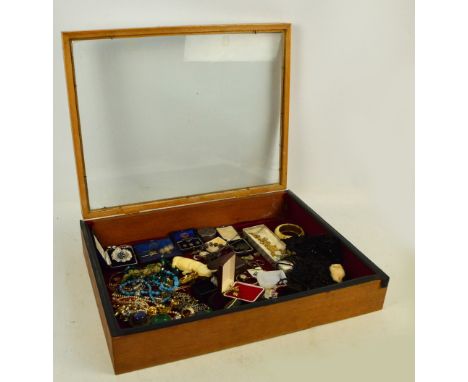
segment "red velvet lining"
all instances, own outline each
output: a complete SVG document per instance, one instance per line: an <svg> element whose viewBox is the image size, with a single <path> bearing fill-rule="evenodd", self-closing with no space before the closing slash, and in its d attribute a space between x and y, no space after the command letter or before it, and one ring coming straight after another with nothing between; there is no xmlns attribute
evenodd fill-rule
<svg viewBox="0 0 468 382"><path fill-rule="evenodd" d="M284 218L287 222L299 225L303 228L306 233L310 235L318 235L327 233L326 229L321 224L308 214L308 212L295 201L286 194L285 203L285 214ZM374 274L374 272L355 255L351 251L348 247L342 244L343 260L343 266L346 272L346 280L357 278Z"/></svg>
<svg viewBox="0 0 468 382"><path fill-rule="evenodd" d="M229 291L225 293L225 297L237 298L241 300L249 302L253 302L257 300L263 292L265 290L257 285L253 285L240 282L235 282L233 287L238 289L237 293L232 292L234 291Z"/></svg>

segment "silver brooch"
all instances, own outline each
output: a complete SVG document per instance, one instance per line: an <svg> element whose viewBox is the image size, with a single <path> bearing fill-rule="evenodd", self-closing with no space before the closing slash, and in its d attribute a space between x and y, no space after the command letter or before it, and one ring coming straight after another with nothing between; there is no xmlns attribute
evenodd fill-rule
<svg viewBox="0 0 468 382"><path fill-rule="evenodd" d="M127 247L122 246L118 246L112 251L111 256L112 260L113 260L120 263L127 262L131 260L133 256L132 251Z"/></svg>

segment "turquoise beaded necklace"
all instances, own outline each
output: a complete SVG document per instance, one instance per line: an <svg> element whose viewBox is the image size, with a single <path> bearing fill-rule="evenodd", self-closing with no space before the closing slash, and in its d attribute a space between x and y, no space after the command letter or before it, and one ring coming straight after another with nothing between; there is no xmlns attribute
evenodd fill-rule
<svg viewBox="0 0 468 382"><path fill-rule="evenodd" d="M163 299L164 302L170 299L170 295L172 293L178 288L180 284L178 276L169 270L163 269L159 273L151 275L145 278L142 277L131 279L121 283L118 287L120 293L125 296L148 296L152 302L155 302L155 298L160 296L164 293L170 294ZM172 284L168 281L172 279Z"/></svg>

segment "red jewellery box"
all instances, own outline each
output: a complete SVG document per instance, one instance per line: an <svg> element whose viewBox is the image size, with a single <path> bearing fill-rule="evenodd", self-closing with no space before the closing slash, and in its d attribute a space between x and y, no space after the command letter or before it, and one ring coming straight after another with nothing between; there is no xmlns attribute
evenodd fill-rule
<svg viewBox="0 0 468 382"><path fill-rule="evenodd" d="M115 373L122 373L273 337L382 309L389 280L388 276L287 188L287 171L291 24L197 26L64 32L62 36L72 131L83 219L81 225L84 254ZM222 293L237 293L235 283L245 283L265 290L249 302ZM264 272L271 285L259 285L255 270ZM281 283L275 284L279 270L284 271ZM222 262L215 260L223 252Z"/></svg>
<svg viewBox="0 0 468 382"><path fill-rule="evenodd" d="M237 299L248 302L255 302L261 296L265 289L256 285L239 282L235 282L233 285L233 290L227 291L224 295L231 298Z"/></svg>

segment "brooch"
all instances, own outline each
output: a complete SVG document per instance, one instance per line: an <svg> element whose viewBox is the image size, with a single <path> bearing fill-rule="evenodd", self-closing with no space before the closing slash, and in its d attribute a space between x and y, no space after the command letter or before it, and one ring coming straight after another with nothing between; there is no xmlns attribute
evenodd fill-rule
<svg viewBox="0 0 468 382"><path fill-rule="evenodd" d="M133 256L133 253L130 246L117 246L115 247L111 247L107 250L111 249L112 250L111 255L112 260L119 263L123 263L132 260Z"/></svg>

